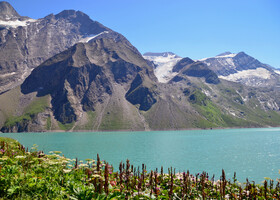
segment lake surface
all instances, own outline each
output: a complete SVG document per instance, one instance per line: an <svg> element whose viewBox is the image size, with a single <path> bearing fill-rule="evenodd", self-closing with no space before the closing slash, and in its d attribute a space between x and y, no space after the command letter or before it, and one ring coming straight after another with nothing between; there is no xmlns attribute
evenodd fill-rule
<svg viewBox="0 0 280 200"><path fill-rule="evenodd" d="M232 178L235 171L237 174L237 179L241 182L245 182L246 178L261 183L265 177L269 177L273 179L280 178L279 170L280 168L280 128L262 128L260 129L237 129L215 130L168 131L136 132L86 132L30 133L23 133L1 134L3 136L16 139L25 146L31 148L33 144L39 145L39 149L45 152L54 151L62 151L65 156L69 158L74 158L78 157L79 160L90 158L96 159L96 154L99 153L101 159L113 164L114 168L117 169L120 161L125 162L127 158L135 166L140 166L145 163L148 169L153 169L163 166L166 172L168 167L176 168L176 172L189 170L193 174L205 171L211 176L215 173L215 180L220 177L222 169L225 170L227 178Z"/></svg>

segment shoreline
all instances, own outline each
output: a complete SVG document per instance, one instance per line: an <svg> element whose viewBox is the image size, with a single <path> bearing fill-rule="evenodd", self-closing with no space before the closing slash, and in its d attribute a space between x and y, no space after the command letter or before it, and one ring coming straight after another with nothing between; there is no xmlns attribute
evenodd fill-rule
<svg viewBox="0 0 280 200"><path fill-rule="evenodd" d="M264 128L280 128L280 126L266 126L264 127L224 127L206 128L199 128L173 129L163 129L165 130L160 129L146 130L132 130L128 129L118 130L79 130L71 131L57 130L53 130L34 132L10 132L13 133L55 133L62 132L69 133L73 132L77 133L81 132L90 132L94 133L101 132L117 132L115 133L122 132L148 132L167 131L190 131L209 130L218 130L237 129L245 129ZM0 132L0 134L5 134L5 132Z"/></svg>

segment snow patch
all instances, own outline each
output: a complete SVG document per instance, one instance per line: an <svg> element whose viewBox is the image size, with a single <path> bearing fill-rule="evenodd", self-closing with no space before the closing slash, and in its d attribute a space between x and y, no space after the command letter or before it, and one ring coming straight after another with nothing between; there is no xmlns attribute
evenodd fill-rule
<svg viewBox="0 0 280 200"><path fill-rule="evenodd" d="M200 61L204 61L211 58L232 58L236 56L238 54L229 54L221 56L209 57L197 60Z"/></svg>
<svg viewBox="0 0 280 200"><path fill-rule="evenodd" d="M78 41L81 43L87 43L91 40L103 34L109 33L109 31L105 31L98 34L94 35L89 35L85 37Z"/></svg>
<svg viewBox="0 0 280 200"><path fill-rule="evenodd" d="M258 68L256 69L252 69L240 71L236 72L238 73L231 74L227 76L219 76L219 78L231 81L237 82L241 80L242 79L256 77L263 79L270 79L271 73L271 72L264 68Z"/></svg>
<svg viewBox="0 0 280 200"><path fill-rule="evenodd" d="M4 21L0 20L0 26L4 26L8 28L16 28L20 26L25 26L30 25L28 24L38 21L34 19L27 19L29 20L24 20L22 21L18 20L8 21Z"/></svg>
<svg viewBox="0 0 280 200"><path fill-rule="evenodd" d="M15 74L17 73L13 72L12 73L0 74L0 77L3 78L14 75Z"/></svg>
<svg viewBox="0 0 280 200"><path fill-rule="evenodd" d="M228 55L219 56L215 56L215 58L232 58L236 56L238 54L226 54Z"/></svg>
<svg viewBox="0 0 280 200"><path fill-rule="evenodd" d="M210 91L202 89L202 91L207 97L211 97L211 95Z"/></svg>
<svg viewBox="0 0 280 200"><path fill-rule="evenodd" d="M173 67L183 58L181 58L173 54L169 54L166 56L142 56L146 59L153 62L156 66L156 68L154 70L155 75L158 79L159 82L165 83L172 79L172 78L178 74L179 73L172 72Z"/></svg>
<svg viewBox="0 0 280 200"><path fill-rule="evenodd" d="M275 73L280 74L280 70L274 70Z"/></svg>

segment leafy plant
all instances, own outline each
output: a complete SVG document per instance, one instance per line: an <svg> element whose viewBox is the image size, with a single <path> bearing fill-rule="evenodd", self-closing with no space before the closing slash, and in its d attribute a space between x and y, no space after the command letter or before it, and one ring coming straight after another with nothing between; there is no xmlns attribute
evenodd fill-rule
<svg viewBox="0 0 280 200"><path fill-rule="evenodd" d="M156 169L148 173L144 164L142 165L142 169L136 168L127 160L125 164L121 162L119 166L119 170L114 172L113 167L106 162L101 160L97 154L97 160L87 159L85 163L76 159L68 159L61 155L62 153L58 151L49 152L49 155L39 150L35 144L30 151L15 140L0 137L0 198L7 199L280 199L280 180L275 182L267 177L262 186L248 181L243 185L236 180L236 174L232 180L226 179L224 170L222 170L222 176L217 180L210 178L206 172L198 173L194 175L190 174L189 171L177 174L175 169L169 167L167 175L163 173L163 167L160 172Z"/></svg>

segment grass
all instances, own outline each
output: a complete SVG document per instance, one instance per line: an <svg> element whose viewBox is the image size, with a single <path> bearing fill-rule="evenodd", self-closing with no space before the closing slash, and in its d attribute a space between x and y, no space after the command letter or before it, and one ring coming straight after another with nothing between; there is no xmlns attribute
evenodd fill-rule
<svg viewBox="0 0 280 200"><path fill-rule="evenodd" d="M7 119L4 125L4 126L9 127L11 127L17 124L23 123L26 121L31 121L37 114L42 112L48 107L49 103L49 96L45 96L45 97L38 98L37 100L33 101L30 105L25 108L24 113L20 116L12 116Z"/></svg>
<svg viewBox="0 0 280 200"><path fill-rule="evenodd" d="M75 122L69 123L64 124L59 121L57 121L58 125L61 130L68 131L69 130L74 126Z"/></svg>
<svg viewBox="0 0 280 200"><path fill-rule="evenodd" d="M87 123L83 125L77 125L74 130L94 130L94 123L96 119L96 112L92 111L89 111L85 114L87 114Z"/></svg>
<svg viewBox="0 0 280 200"><path fill-rule="evenodd" d="M53 151L48 154L38 150L35 144L30 151L14 140L6 138L0 137L0 199L116 199L205 199L280 199L280 184L279 179L275 181L268 179L264 180L264 184L255 184L253 181L242 184L237 181L235 176L231 179L227 179L223 170L220 178L210 177L206 172L198 173L193 175L188 172L190 171L177 173L172 167L168 169L168 173L163 173L163 168L148 172L144 163L141 167L134 167L128 160L124 163L121 162L117 170L114 171L114 168L105 161L101 161L98 155L96 160L86 159L86 163L80 162L76 159L71 160L62 156L62 152Z"/></svg>
<svg viewBox="0 0 280 200"><path fill-rule="evenodd" d="M52 126L51 121L51 117L48 117L47 120L46 126L46 130L51 130Z"/></svg>
<svg viewBox="0 0 280 200"><path fill-rule="evenodd" d="M129 129L130 125L130 122L124 119L124 114L120 107L116 106L116 107L109 109L108 107L104 113L101 124L100 125L99 130L118 130Z"/></svg>
<svg viewBox="0 0 280 200"><path fill-rule="evenodd" d="M9 144L10 145L14 146L19 144L17 140L11 138L1 137L0 138L0 142L4 142Z"/></svg>
<svg viewBox="0 0 280 200"><path fill-rule="evenodd" d="M203 93L199 90L195 90L189 97L189 100L192 104L198 111L201 115L205 117L206 120L200 120L196 125L199 127L207 128L216 127L222 127L226 126L226 124L223 119L222 117L222 113L218 107Z"/></svg>

